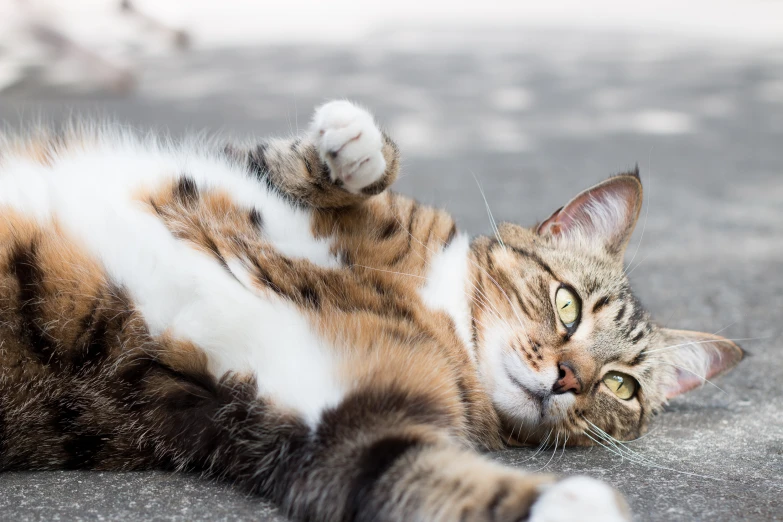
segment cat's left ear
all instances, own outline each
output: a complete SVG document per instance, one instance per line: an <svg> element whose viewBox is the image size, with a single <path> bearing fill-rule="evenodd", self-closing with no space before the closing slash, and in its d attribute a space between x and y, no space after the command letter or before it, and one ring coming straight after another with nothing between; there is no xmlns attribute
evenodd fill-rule
<svg viewBox="0 0 783 522"><path fill-rule="evenodd" d="M642 206L642 187L637 169L633 172L612 177L582 192L538 226L537 231L539 235L561 238L566 240L601 244L612 255L622 255L634 229Z"/></svg>
<svg viewBox="0 0 783 522"><path fill-rule="evenodd" d="M673 367L674 371L673 378L668 382L663 383L663 391L667 399L672 398L704 384L706 380L724 373L736 366L744 358L744 351L732 341L716 335L692 331L676 330L663 328L660 332L660 344L656 349L661 350L665 362Z"/></svg>

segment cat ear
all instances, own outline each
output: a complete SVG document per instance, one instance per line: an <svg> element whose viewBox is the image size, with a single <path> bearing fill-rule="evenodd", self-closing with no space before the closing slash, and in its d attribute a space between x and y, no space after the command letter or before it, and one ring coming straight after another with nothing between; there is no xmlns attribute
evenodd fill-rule
<svg viewBox="0 0 783 522"><path fill-rule="evenodd" d="M619 255L624 251L636 224L642 205L642 187L637 169L633 172L612 177L582 192L538 226L537 233L542 236L561 237L565 239L602 244L610 254Z"/></svg>
<svg viewBox="0 0 783 522"><path fill-rule="evenodd" d="M665 361L675 369L674 376L669 382L664 383L664 393L668 399L689 391L705 383L705 380L724 373L736 366L744 358L744 351L734 342L716 335L692 331L665 329L661 330L661 344L657 349L661 350Z"/></svg>

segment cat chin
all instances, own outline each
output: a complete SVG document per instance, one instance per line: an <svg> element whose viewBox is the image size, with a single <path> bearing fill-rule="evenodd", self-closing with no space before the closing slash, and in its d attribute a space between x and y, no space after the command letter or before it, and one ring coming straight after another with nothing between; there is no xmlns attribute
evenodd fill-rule
<svg viewBox="0 0 783 522"><path fill-rule="evenodd" d="M495 405L501 417L505 419L508 425L520 427L534 431L544 428L548 430L550 426L561 426L568 418L568 413L573 406L574 400L573 396L567 395L551 396L541 402L533 400L514 400L510 397L506 397L506 400L499 400L495 396Z"/></svg>

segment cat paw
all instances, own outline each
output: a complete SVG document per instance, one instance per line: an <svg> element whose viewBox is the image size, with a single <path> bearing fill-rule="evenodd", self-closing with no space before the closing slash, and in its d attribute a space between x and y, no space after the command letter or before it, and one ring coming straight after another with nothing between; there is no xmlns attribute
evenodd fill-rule
<svg viewBox="0 0 783 522"><path fill-rule="evenodd" d="M322 161L328 165L332 182L355 194L382 178L386 169L386 162L382 154L383 138L370 113L348 101L341 100L329 102L317 109L313 118L310 132Z"/></svg>
<svg viewBox="0 0 783 522"><path fill-rule="evenodd" d="M582 522L626 522L631 520L630 512L621 495L607 484L591 478L580 476L569 478L545 487L541 495L531 507L529 522L571 522L575 520Z"/></svg>

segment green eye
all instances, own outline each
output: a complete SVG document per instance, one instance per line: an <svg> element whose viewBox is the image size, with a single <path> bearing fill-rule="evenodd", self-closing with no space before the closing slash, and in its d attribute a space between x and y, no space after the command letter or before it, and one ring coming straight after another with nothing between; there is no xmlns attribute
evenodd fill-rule
<svg viewBox="0 0 783 522"><path fill-rule="evenodd" d="M619 372L609 371L603 378L604 384L619 398L623 400L629 400L634 397L638 389L638 382L631 376Z"/></svg>
<svg viewBox="0 0 783 522"><path fill-rule="evenodd" d="M566 287L562 287L557 290L555 298L555 302L558 314L560 319L566 327L571 328L578 320L580 316L580 302L576 295Z"/></svg>

